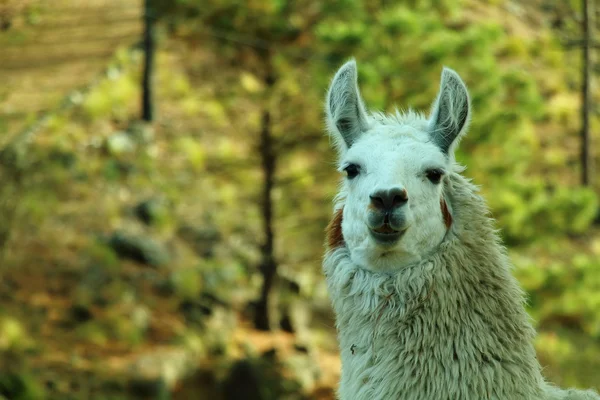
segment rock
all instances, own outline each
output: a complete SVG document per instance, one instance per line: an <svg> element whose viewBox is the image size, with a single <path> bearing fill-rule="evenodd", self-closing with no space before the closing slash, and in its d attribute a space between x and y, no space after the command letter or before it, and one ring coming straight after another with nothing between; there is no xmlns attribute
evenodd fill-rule
<svg viewBox="0 0 600 400"><path fill-rule="evenodd" d="M212 309L207 305L199 301L189 300L185 300L180 303L179 310L184 315L187 324L192 325L200 325L204 322L206 318L212 314Z"/></svg>
<svg viewBox="0 0 600 400"><path fill-rule="evenodd" d="M300 372L293 370L281 362L275 349L269 349L259 357L251 357L235 362L222 383L222 387L225 400L275 400L279 399L300 400L308 399L304 392L304 388L298 381L296 374ZM296 364L291 367L305 367L304 363L295 360ZM302 380L313 376L309 372ZM315 384L311 381L307 381L308 385Z"/></svg>
<svg viewBox="0 0 600 400"><path fill-rule="evenodd" d="M186 268L181 268L172 272L169 277L170 282L173 287L176 294L180 297L186 299L195 299L199 297L203 287L203 280L200 272L198 268L188 267Z"/></svg>
<svg viewBox="0 0 600 400"><path fill-rule="evenodd" d="M91 319L80 323L75 327L77 335L82 339L88 342L101 345L105 344L110 340L134 346L140 344L145 338L150 326L151 318L151 312L146 306L135 303L133 299L129 300L123 298L119 303L105 310L101 318Z"/></svg>
<svg viewBox="0 0 600 400"><path fill-rule="evenodd" d="M207 351L214 355L227 355L231 349L231 338L236 327L237 323L237 319L236 312L232 309L219 306L214 306L212 309L210 314L203 323L203 337L205 341Z"/></svg>
<svg viewBox="0 0 600 400"><path fill-rule="evenodd" d="M24 170L30 163L30 157L28 157L28 153L24 144L20 142L12 143L6 145L0 152L0 164L9 171L14 172L20 172Z"/></svg>
<svg viewBox="0 0 600 400"><path fill-rule="evenodd" d="M124 298L119 304L107 311L102 321L105 331L109 334L111 339L117 340L121 342L133 345L139 344L143 341L150 326L151 318L151 312L149 308L144 305L137 303L133 297L128 299Z"/></svg>
<svg viewBox="0 0 600 400"><path fill-rule="evenodd" d="M307 333L311 317L311 310L306 300L302 295L301 287L299 283L289 278L284 277L280 277L278 285L279 291L278 290L277 312L280 328L286 332L295 333L301 336Z"/></svg>
<svg viewBox="0 0 600 400"><path fill-rule="evenodd" d="M163 279L154 283L154 289L159 296L169 297L175 294L175 288L171 279L167 278L168 279Z"/></svg>
<svg viewBox="0 0 600 400"><path fill-rule="evenodd" d="M232 306L232 304L221 298L217 296L212 293L207 292L205 292L201 294L201 299L207 303L212 305L225 307L227 308Z"/></svg>
<svg viewBox="0 0 600 400"><path fill-rule="evenodd" d="M193 374L197 370L196 357L197 356L194 352L181 349L162 349L151 353L143 354L136 359L129 365L128 370L131 375L129 379L129 386L131 390L142 396L146 396L151 399L166 399L170 398L170 392L174 386Z"/></svg>
<svg viewBox="0 0 600 400"><path fill-rule="evenodd" d="M103 174L105 178L110 181L114 181L120 179L125 176L128 176L132 174L136 171L136 167L133 163L122 160L108 159L105 163L103 169Z"/></svg>
<svg viewBox="0 0 600 400"><path fill-rule="evenodd" d="M156 198L152 198L141 202L135 207L134 212L137 217L143 222L148 225L153 225L158 222L162 221L166 218L168 214L167 205L165 201Z"/></svg>
<svg viewBox="0 0 600 400"><path fill-rule="evenodd" d="M107 150L109 154L114 155L119 155L125 153L130 153L134 151L136 146L134 142L128 133L124 131L117 131L106 139L105 145Z"/></svg>
<svg viewBox="0 0 600 400"><path fill-rule="evenodd" d="M118 274L116 269L119 265L110 265L106 263L101 263L96 259L89 264L84 271L79 282L74 290L73 297L74 304L82 307L89 308L92 306L106 307L112 304L120 303L133 295L132 284L128 283L125 279L115 279Z"/></svg>
<svg viewBox="0 0 600 400"><path fill-rule="evenodd" d="M191 246L198 255L205 258L210 258L214 256L214 248L221 239L221 234L216 228L209 226L198 227L189 225L183 225L177 232L180 237Z"/></svg>
<svg viewBox="0 0 600 400"><path fill-rule="evenodd" d="M289 370L293 375L293 379L300 387L302 392L307 393L314 389L321 378L322 374L321 370L317 361L311 353L307 352L298 352L298 353L285 359L284 364L285 368Z"/></svg>
<svg viewBox="0 0 600 400"><path fill-rule="evenodd" d="M190 351L194 354L199 358L203 357L206 353L204 338L193 330L186 329L179 333L173 343L183 347L185 350Z"/></svg>
<svg viewBox="0 0 600 400"><path fill-rule="evenodd" d="M309 305L299 298L293 301L282 302L279 304L280 324L281 329L287 332L294 333L301 335L305 334L309 329L309 325L311 317L311 310Z"/></svg>
<svg viewBox="0 0 600 400"><path fill-rule="evenodd" d="M92 319L93 315L89 308L81 304L76 304L71 307L70 313L71 317L75 322L79 323L83 323L88 321Z"/></svg>
<svg viewBox="0 0 600 400"><path fill-rule="evenodd" d="M306 344L297 342L295 343L294 344L294 350L300 353L307 354L309 353L309 348Z"/></svg>
<svg viewBox="0 0 600 400"><path fill-rule="evenodd" d="M75 153L57 149L55 149L50 152L49 157L52 161L68 169L73 167L77 161L77 156Z"/></svg>
<svg viewBox="0 0 600 400"><path fill-rule="evenodd" d="M108 242L109 246L116 252L119 257L133 260L148 265L157 267L167 264L170 260L170 255L167 249L161 244L148 237L142 236L131 235L120 232L117 232L110 237Z"/></svg>
<svg viewBox="0 0 600 400"><path fill-rule="evenodd" d="M171 393L165 381L161 378L157 378L155 379L132 379L129 385L129 392L137 398L147 399L166 400L171 399Z"/></svg>
<svg viewBox="0 0 600 400"><path fill-rule="evenodd" d="M187 324L196 325L202 327L206 327L206 323L210 326L216 322L211 322L208 320L214 316L216 318L225 318L228 320L220 322L227 323L231 316L234 312L231 304L228 303L207 292L203 292L198 297L185 299L180 303L179 310L185 316Z"/></svg>
<svg viewBox="0 0 600 400"><path fill-rule="evenodd" d="M240 264L233 262L216 263L214 262L201 262L199 268L201 272L203 288L203 295L208 296L212 296L215 301L227 305L242 308L255 296L255 292L252 286L248 284L247 276L244 276L243 268Z"/></svg>
<svg viewBox="0 0 600 400"><path fill-rule="evenodd" d="M223 384L224 400L261 400L266 399L261 393L261 386L260 377L256 367L250 360L241 360L234 364L228 376Z"/></svg>
<svg viewBox="0 0 600 400"><path fill-rule="evenodd" d="M103 346L107 343L109 339L107 330L100 321L94 320L78 325L75 329L75 332L78 339L95 345Z"/></svg>
<svg viewBox="0 0 600 400"><path fill-rule="evenodd" d="M299 295L301 292L301 288L300 284L296 281L292 279L283 276L279 278L280 284L281 289L288 293L295 295Z"/></svg>
<svg viewBox="0 0 600 400"><path fill-rule="evenodd" d="M136 143L143 144L148 144L152 142L154 138L154 130L153 126L149 124L142 121L134 121L128 126L127 130L130 136Z"/></svg>
<svg viewBox="0 0 600 400"><path fill-rule="evenodd" d="M271 348L263 352L262 357L265 360L271 363L273 363L277 362L277 349L275 348Z"/></svg>
<svg viewBox="0 0 600 400"><path fill-rule="evenodd" d="M129 315L131 322L136 329L142 332L147 331L150 325L151 319L151 314L150 309L143 305L135 305Z"/></svg>
<svg viewBox="0 0 600 400"><path fill-rule="evenodd" d="M281 315L280 323L280 327L283 331L291 333L295 332L290 314L286 314Z"/></svg>

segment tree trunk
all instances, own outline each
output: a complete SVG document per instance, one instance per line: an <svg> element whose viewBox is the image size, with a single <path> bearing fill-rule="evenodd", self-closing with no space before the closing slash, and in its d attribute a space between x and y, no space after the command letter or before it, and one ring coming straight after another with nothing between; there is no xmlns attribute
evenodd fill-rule
<svg viewBox="0 0 600 400"><path fill-rule="evenodd" d="M152 0L145 0L144 7L144 22L145 26L144 33L144 53L145 55L142 88L142 118L144 121L151 122L154 116L153 94L152 80L155 48L154 25L155 16L151 4Z"/></svg>
<svg viewBox="0 0 600 400"><path fill-rule="evenodd" d="M255 327L260 330L271 330L271 324L269 310L270 298L276 276L277 266L274 254L273 204L272 193L274 186L274 182L276 166L276 156L273 143L271 113L268 99L270 88L275 84L275 78L272 69L270 52L266 51L262 54L266 73L264 80L267 88L267 95L264 101L264 108L262 114L262 121L259 150L261 155L263 174L262 211L264 242L261 248L262 257L260 268L263 278L263 283L259 300L256 304L255 315Z"/></svg>
<svg viewBox="0 0 600 400"><path fill-rule="evenodd" d="M593 168L592 162L590 130L590 116L592 111L591 96L591 76L593 65L591 58L591 53L593 46L593 38L594 16L593 0L582 0L583 13L582 30L583 36L582 69L582 103L581 107L582 119L581 142L581 149L580 153L581 161L581 181L582 185L587 186L591 185Z"/></svg>

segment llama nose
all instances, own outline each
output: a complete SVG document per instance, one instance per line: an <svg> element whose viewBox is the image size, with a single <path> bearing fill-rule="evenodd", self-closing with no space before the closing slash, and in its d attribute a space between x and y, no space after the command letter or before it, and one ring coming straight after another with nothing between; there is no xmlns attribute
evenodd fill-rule
<svg viewBox="0 0 600 400"><path fill-rule="evenodd" d="M380 211L391 211L405 204L408 200L408 196L406 190L398 187L396 187L386 190L379 190L370 195L371 205L376 209Z"/></svg>

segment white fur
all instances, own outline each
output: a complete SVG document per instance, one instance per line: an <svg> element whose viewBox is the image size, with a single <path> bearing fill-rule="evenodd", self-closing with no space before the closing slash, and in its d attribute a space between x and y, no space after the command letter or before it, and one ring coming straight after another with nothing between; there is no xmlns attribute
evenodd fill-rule
<svg viewBox="0 0 600 400"><path fill-rule="evenodd" d="M360 94L356 85L356 65L352 62L345 65L337 75L328 94L328 108L333 106L337 111L328 110L328 127L338 147L341 169L350 162L362 165L361 173L352 180L344 179L336 204L336 209L343 209L343 244L327 250L323 265L336 318L342 362L342 375L339 390L340 400L453 400L457 399L564 400L600 399L592 391L560 390L544 382L532 342L535 332L523 305L524 295L510 272L511 265L499 240L485 204L474 186L459 174L462 169L454 163L452 152L466 128L470 114L466 88L456 73L444 70L440 91L429 120L412 112L388 117L378 114L350 115L353 109L362 112ZM403 207L408 227L403 237L393 246L381 246L370 237L366 221L370 195L375 189L401 186L408 194L408 201ZM435 185L424 176L424 171L433 166L447 171L442 183ZM450 209L453 222L448 230L439 204L442 197ZM356 96L349 107L335 92L340 88ZM344 124L336 124L335 115L344 115Z"/></svg>
<svg viewBox="0 0 600 400"><path fill-rule="evenodd" d="M424 122L419 123L390 126L377 125L358 138L351 148L346 151L340 161L340 168L351 162L361 164L361 176L351 180L344 180L339 198L345 203L344 212L343 233L354 261L366 269L385 271L403 265L416 262L435 248L441 241L446 232L440 208L441 185L434 185L427 181L424 171L431 167L448 168L447 161L424 132ZM407 191L409 199L406 216L409 227L404 237L395 251L377 246L370 238L365 220L365 212L370 202L369 195L379 189L384 189L398 185Z"/></svg>

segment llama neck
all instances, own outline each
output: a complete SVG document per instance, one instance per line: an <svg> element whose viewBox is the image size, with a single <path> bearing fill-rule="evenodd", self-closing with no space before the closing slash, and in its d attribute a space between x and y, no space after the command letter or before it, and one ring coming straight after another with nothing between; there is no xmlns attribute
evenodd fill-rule
<svg viewBox="0 0 600 400"><path fill-rule="evenodd" d="M523 294L510 272L510 263L496 235L485 204L472 185L459 175L454 175L445 193L453 214L453 226L437 251L417 264L404 268L393 274L380 274L363 269L353 263L347 248L340 246L329 251L323 261L330 295L336 315L342 361L341 399L400 398L410 392L415 399L436 398L441 394L453 394L452 398L478 398L485 389L498 394L498 398L524 399L537 398L542 381L532 342L534 332L523 306ZM493 383L501 379L513 383L500 387ZM397 378L399 382L392 385L385 379Z"/></svg>

